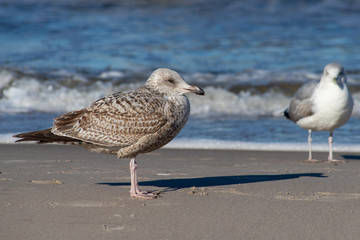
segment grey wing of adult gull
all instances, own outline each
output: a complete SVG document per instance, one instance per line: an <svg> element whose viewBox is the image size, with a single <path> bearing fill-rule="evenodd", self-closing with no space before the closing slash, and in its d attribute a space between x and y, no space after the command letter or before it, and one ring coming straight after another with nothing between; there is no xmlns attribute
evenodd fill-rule
<svg viewBox="0 0 360 240"><path fill-rule="evenodd" d="M289 109L285 110L285 114L288 118L296 123L299 120L305 117L309 116L313 114L312 110L312 106L313 104L311 100L311 97L314 92L316 87L317 87L318 82L314 81L308 83L303 85L295 92L294 97L290 104Z"/></svg>

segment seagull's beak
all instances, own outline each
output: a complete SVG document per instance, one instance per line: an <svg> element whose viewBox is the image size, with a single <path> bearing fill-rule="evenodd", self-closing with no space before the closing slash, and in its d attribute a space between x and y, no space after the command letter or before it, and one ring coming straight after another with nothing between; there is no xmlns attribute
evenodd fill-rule
<svg viewBox="0 0 360 240"><path fill-rule="evenodd" d="M346 76L344 75L340 75L338 76L333 78L333 80L334 84L338 85L342 90L344 86L345 83L346 85Z"/></svg>
<svg viewBox="0 0 360 240"><path fill-rule="evenodd" d="M344 78L343 75L340 75L336 77L332 80L336 83L339 84L344 82Z"/></svg>
<svg viewBox="0 0 360 240"><path fill-rule="evenodd" d="M198 95L205 95L205 91L201 88L196 86L191 86L189 85L188 87L184 88L186 91L197 94Z"/></svg>

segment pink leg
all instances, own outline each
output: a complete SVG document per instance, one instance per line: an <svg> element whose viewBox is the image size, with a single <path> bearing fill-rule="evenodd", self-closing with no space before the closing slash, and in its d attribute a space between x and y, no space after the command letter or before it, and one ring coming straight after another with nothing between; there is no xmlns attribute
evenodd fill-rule
<svg viewBox="0 0 360 240"><path fill-rule="evenodd" d="M308 141L309 155L308 160L303 161L305 162L314 163L319 162L319 160L316 160L312 158L312 141L311 134L312 130L310 128L308 131Z"/></svg>
<svg viewBox="0 0 360 240"><path fill-rule="evenodd" d="M329 163L346 163L346 161L344 160L339 160L333 159L333 145L332 147L333 139L333 132L331 131L328 139L329 145L329 155L328 159Z"/></svg>
<svg viewBox="0 0 360 240"><path fill-rule="evenodd" d="M129 166L130 170L131 181L130 196L133 198L138 198L151 199L156 196L155 195L149 192L144 191L140 191L138 184L137 171L137 165L135 157L130 160Z"/></svg>

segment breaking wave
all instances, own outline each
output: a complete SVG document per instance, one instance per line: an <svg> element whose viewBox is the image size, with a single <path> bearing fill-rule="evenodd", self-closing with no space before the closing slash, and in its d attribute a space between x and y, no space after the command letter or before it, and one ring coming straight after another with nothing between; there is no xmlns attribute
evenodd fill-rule
<svg viewBox="0 0 360 240"><path fill-rule="evenodd" d="M68 72L64 70L51 71L45 74L38 73L33 70L18 70L2 68L0 72L0 113L59 112L64 112L82 108L102 97L118 91L123 91L142 86L145 80L151 71L136 72L118 71L110 70L97 73ZM291 73L281 73L258 70L247 70L240 73L227 74L215 73L183 73L185 80L189 83L203 87L206 92L205 97L189 96L192 106L192 114L211 115L221 114L259 117L264 116L279 116L288 105L292 95L299 86L305 82L321 78L320 74L297 72ZM354 115L360 115L360 89L359 85L360 81L358 72L354 78L348 79L355 102Z"/></svg>

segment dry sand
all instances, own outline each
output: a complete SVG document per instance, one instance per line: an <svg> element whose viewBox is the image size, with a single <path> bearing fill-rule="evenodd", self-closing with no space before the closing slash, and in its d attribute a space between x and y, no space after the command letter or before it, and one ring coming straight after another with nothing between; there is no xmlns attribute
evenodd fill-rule
<svg viewBox="0 0 360 240"><path fill-rule="evenodd" d="M349 160L346 164L317 163L313 164L301 162L308 154L304 152L278 152L191 150L160 150L138 157L140 186L144 190L157 190L162 191L159 198L152 200L130 199L129 194L129 172L127 159L117 159L116 156L96 154L75 146L47 145L10 145L0 145L0 201L1 205L0 232L1 239L11 240L96 239L284 239L360 239L360 154L335 153L335 157ZM326 159L326 153L313 153L319 159Z"/></svg>

